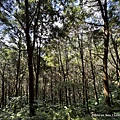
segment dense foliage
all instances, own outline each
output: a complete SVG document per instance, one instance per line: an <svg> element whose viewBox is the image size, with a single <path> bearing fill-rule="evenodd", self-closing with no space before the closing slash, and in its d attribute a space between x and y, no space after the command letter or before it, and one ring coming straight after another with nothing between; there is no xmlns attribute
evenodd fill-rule
<svg viewBox="0 0 120 120"><path fill-rule="evenodd" d="M119 0L46 0L1 0L0 3L0 119L5 120L58 120L101 120L108 119L115 120L120 118L120 50L120 4Z"/></svg>

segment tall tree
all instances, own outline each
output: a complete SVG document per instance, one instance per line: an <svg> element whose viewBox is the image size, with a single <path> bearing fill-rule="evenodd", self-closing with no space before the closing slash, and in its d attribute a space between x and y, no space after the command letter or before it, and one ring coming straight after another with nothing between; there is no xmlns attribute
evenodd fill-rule
<svg viewBox="0 0 120 120"><path fill-rule="evenodd" d="M31 116L35 115L35 112L33 104L34 102L34 80L33 65L33 53L34 45L32 45L32 42L30 36L30 17L29 13L30 15L29 10L29 1L27 0L25 0L25 13L26 17L24 18L26 18L25 23L26 24L25 31L26 39L27 47L28 59L28 63L29 77L29 95L30 109L30 114Z"/></svg>
<svg viewBox="0 0 120 120"><path fill-rule="evenodd" d="M108 54L109 40L109 29L108 14L108 10L107 9L108 5L107 0L104 1L104 4L102 1L98 0L97 1L99 5L103 21L104 21L104 50L103 65L103 74L104 72L103 76L104 88L105 102L108 106L111 106L110 101L109 93L108 78L108 61L107 63L108 58Z"/></svg>

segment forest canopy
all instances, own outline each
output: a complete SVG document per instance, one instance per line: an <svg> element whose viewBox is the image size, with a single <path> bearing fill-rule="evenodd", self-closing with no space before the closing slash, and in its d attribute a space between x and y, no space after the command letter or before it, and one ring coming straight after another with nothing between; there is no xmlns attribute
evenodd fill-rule
<svg viewBox="0 0 120 120"><path fill-rule="evenodd" d="M0 119L5 120L54 120L94 120L109 119L114 120L119 119L120 115L120 41L120 0L1 0L0 3Z"/></svg>

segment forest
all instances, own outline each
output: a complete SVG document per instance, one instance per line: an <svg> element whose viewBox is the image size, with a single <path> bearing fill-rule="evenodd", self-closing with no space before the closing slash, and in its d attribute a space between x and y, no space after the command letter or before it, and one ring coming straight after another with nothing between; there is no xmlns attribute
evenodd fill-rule
<svg viewBox="0 0 120 120"><path fill-rule="evenodd" d="M0 0L0 120L119 120L120 118L120 1L118 0Z"/></svg>

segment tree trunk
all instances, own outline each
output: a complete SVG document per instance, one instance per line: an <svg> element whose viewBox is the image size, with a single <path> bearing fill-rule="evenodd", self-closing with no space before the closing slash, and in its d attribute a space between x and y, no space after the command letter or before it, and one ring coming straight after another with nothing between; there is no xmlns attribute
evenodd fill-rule
<svg viewBox="0 0 120 120"><path fill-rule="evenodd" d="M80 51L80 55L82 64L82 77L83 91L82 90L83 98L83 105L85 108L86 103L85 105L86 101L85 103L85 72L84 65L83 52L83 40L82 42L83 37L83 33L81 33L81 40L78 35L78 42Z"/></svg>
<svg viewBox="0 0 120 120"><path fill-rule="evenodd" d="M86 112L89 113L89 109L88 96L88 89L87 91L88 85L88 79L86 79L85 82L86 89L85 92L86 97L85 95L86 101Z"/></svg>
<svg viewBox="0 0 120 120"><path fill-rule="evenodd" d="M19 52L17 64L17 69L16 82L16 91L15 95L17 98L18 94L19 88L18 90L19 86L18 88L19 84L19 78L20 66L21 53L21 45L20 41L21 43L20 39L18 44L19 46Z"/></svg>
<svg viewBox="0 0 120 120"><path fill-rule="evenodd" d="M66 76L63 64L61 53L59 44L61 43L58 43L58 46L59 58L60 63L62 72L63 74L63 79L65 83L66 81ZM67 86L65 84L65 94L66 104L68 107L68 99L67 95L68 93Z"/></svg>
<svg viewBox="0 0 120 120"><path fill-rule="evenodd" d="M104 75L103 79L104 83L104 89L105 101L106 105L111 106L110 102L109 91L108 81L108 77L107 66L108 68L107 64L108 54L109 40L109 29L108 25L107 10L107 6L105 5L104 9L105 7L105 14L106 12L105 16L105 20L104 23L105 21L104 25L105 23L104 28L104 32L105 36L104 43L104 52L103 65L103 69ZM105 4L107 4L106 2Z"/></svg>
<svg viewBox="0 0 120 120"><path fill-rule="evenodd" d="M39 78L40 66L40 47L37 46L37 65L36 78L36 101L38 97L38 82Z"/></svg>
<svg viewBox="0 0 120 120"><path fill-rule="evenodd" d="M52 72L53 74L52 69L51 67L51 79L50 77L51 81L51 86L50 91L51 89L50 95L51 93L51 103L54 104L54 100L53 91L53 79Z"/></svg>
<svg viewBox="0 0 120 120"><path fill-rule="evenodd" d="M100 7L101 13L104 23L104 50L103 65L103 76L104 90L105 102L107 106L111 106L110 101L109 92L108 79L108 75L107 68L108 68L107 64L108 54L109 40L109 28L108 17L107 4L107 0L105 0L103 6L101 0L97 0Z"/></svg>
<svg viewBox="0 0 120 120"><path fill-rule="evenodd" d="M60 105L61 107L63 104L63 97L62 88L60 88L59 93ZM60 81L59 81L61 85L62 79L60 75ZM61 73L60 70L60 65L59 68L59 73ZM59 57L58 59L58 64L59 62Z"/></svg>
<svg viewBox="0 0 120 120"><path fill-rule="evenodd" d="M46 79L44 75L43 76L43 85L44 83L43 90L43 104L46 105Z"/></svg>
<svg viewBox="0 0 120 120"><path fill-rule="evenodd" d="M90 42L88 47L89 47L90 61L91 69L93 81L94 91L95 101L96 99L97 104L99 104L98 96L95 82L96 80L94 67L93 62L91 50L91 46L92 40L91 39L93 38L90 38Z"/></svg>
<svg viewBox="0 0 120 120"><path fill-rule="evenodd" d="M6 64L5 64L3 69L2 78L2 91L1 102L1 106L0 107L4 107L5 103L5 85L4 87L5 80L4 82L5 78L4 76L5 74L5 70Z"/></svg>
<svg viewBox="0 0 120 120"><path fill-rule="evenodd" d="M119 73L120 69L119 64L120 66L120 58L118 52L118 47L116 46L118 46L114 39L113 38L112 34L111 33L111 38L112 42L115 52L117 60L115 62L114 56L112 56L114 62L116 66L116 79L119 83L119 77L120 77ZM112 53L111 52L111 54L112 54Z"/></svg>
<svg viewBox="0 0 120 120"><path fill-rule="evenodd" d="M30 111L30 116L34 116L35 115L35 111L33 106L34 100L34 81L33 66L33 48L32 43L30 39L29 32L30 25L28 24L30 23L29 20L29 12L28 8L29 4L28 5L28 0L25 0L25 4L26 10L25 9L26 17L26 30L25 28L26 36L27 47L28 59L28 63L29 77L29 97Z"/></svg>

